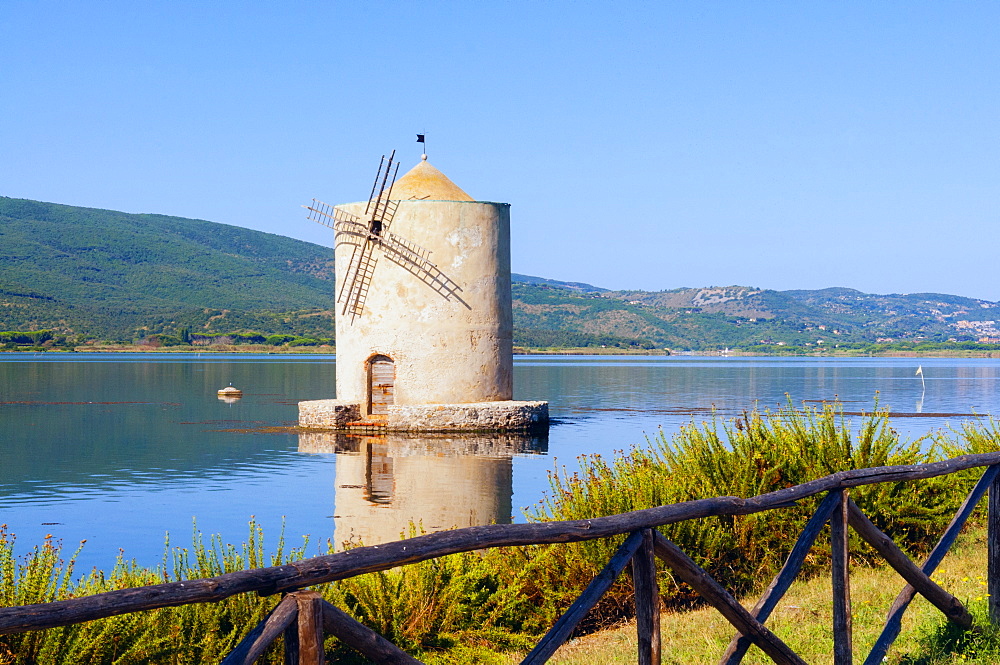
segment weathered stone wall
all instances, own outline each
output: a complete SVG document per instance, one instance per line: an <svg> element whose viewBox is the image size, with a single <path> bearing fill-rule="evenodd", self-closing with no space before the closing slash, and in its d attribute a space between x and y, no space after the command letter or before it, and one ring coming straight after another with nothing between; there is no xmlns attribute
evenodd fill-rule
<svg viewBox="0 0 1000 665"><path fill-rule="evenodd" d="M528 430L548 423L548 403L540 401L499 401L461 404L399 405L390 406L387 427L396 431L485 431Z"/></svg>
<svg viewBox="0 0 1000 665"><path fill-rule="evenodd" d="M300 427L322 429L344 429L348 423L357 421L361 419L360 405L356 402L328 399L326 400L317 400L303 401L299 403L299 418L298 423Z"/></svg>
<svg viewBox="0 0 1000 665"><path fill-rule="evenodd" d="M526 431L546 426L549 420L548 403L543 401L508 401L499 401L452 404L391 405L384 426L385 431L423 432ZM360 408L358 404L342 400L316 400L299 403L299 427L336 430L346 429L347 424L359 421Z"/></svg>

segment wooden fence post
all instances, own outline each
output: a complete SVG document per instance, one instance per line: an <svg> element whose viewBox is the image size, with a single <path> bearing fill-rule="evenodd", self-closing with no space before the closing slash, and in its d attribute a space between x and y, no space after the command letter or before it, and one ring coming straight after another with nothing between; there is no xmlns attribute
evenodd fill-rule
<svg viewBox="0 0 1000 665"><path fill-rule="evenodd" d="M298 659L295 665L321 665L325 663L322 596L318 592L306 590L296 593L298 609L297 633L298 641Z"/></svg>
<svg viewBox="0 0 1000 665"><path fill-rule="evenodd" d="M830 519L832 548L833 626L834 665L851 665L853 656L852 621L850 595L849 566L848 500L848 492L844 489L838 489L840 500Z"/></svg>
<svg viewBox="0 0 1000 665"><path fill-rule="evenodd" d="M638 642L638 665L660 665L661 659L659 592L656 577L656 572L653 533L653 529L642 529L642 543L632 558L632 571Z"/></svg>
<svg viewBox="0 0 1000 665"><path fill-rule="evenodd" d="M752 636L753 641L778 665L806 665L805 661L798 656L782 641L760 622L715 580L679 548L657 531L653 531L655 554L670 567L677 578L687 583L707 601L717 609L741 634Z"/></svg>
<svg viewBox="0 0 1000 665"><path fill-rule="evenodd" d="M769 617L771 613L797 576L816 539L828 521L830 516L839 504L839 498L829 492L807 523L780 570L751 611L755 619L763 624ZM731 641L718 665L739 665L753 641L747 635L737 634Z"/></svg>
<svg viewBox="0 0 1000 665"><path fill-rule="evenodd" d="M989 489L988 500L988 546L987 573L989 601L988 600L990 621L995 625L1000 624L1000 474L993 479Z"/></svg>

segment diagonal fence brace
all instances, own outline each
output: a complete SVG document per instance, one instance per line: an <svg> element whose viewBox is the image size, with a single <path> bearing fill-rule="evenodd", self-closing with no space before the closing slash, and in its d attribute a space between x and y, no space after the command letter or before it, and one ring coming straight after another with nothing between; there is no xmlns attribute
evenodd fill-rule
<svg viewBox="0 0 1000 665"><path fill-rule="evenodd" d="M267 617L263 620L221 661L221 665L251 665L261 656L268 646L290 626L295 622L298 614L297 600L294 594L288 594L278 604Z"/></svg>
<svg viewBox="0 0 1000 665"><path fill-rule="evenodd" d="M656 554L665 564L671 568L676 576L688 584L713 606L743 634L747 636L779 665L806 665L804 661L766 627L755 619L742 605L703 569L673 543L658 533L654 532L654 549Z"/></svg>
<svg viewBox="0 0 1000 665"><path fill-rule="evenodd" d="M804 562L816 539L838 504L839 499L835 493L828 493L808 521L777 575L773 579L751 611L755 619L762 624L766 622L774 608L790 587L800 571ZM720 665L738 665L753 642L749 637L738 633L731 641L720 661Z"/></svg>
<svg viewBox="0 0 1000 665"><path fill-rule="evenodd" d="M894 569L919 593L942 612L952 622L964 629L972 628L973 618L959 599L946 591L921 570L895 543L890 537L876 527L852 500L848 502L848 520L852 528L883 557L890 566Z"/></svg>
<svg viewBox="0 0 1000 665"><path fill-rule="evenodd" d="M546 662L569 637L578 624L609 589L642 544L643 540L643 531L632 532L611 558L608 563L564 614L560 617L549 631L525 658L520 665L539 665Z"/></svg>

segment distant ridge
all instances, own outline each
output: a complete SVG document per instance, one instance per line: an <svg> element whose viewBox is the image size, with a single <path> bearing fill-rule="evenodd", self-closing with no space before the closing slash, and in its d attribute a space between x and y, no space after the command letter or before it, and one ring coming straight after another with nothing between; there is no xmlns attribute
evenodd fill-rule
<svg viewBox="0 0 1000 665"><path fill-rule="evenodd" d="M269 233L206 221L152 214L133 214L0 196L0 330L53 330L65 335L123 341L184 329L208 333L254 332L333 338L333 254L330 248ZM867 294L848 288L776 291L744 286L684 288L661 291L613 291L589 284L515 274L513 280L515 344L526 346L622 346L683 349L739 348L765 350L786 346L844 346L906 340L1000 343L1000 304L947 294Z"/></svg>
<svg viewBox="0 0 1000 665"><path fill-rule="evenodd" d="M586 293L558 286L514 283L515 325L523 330L560 330L576 334L609 335L635 340L640 347L701 350L727 347L758 351L779 350L783 346L827 348L906 342L965 342L991 344L1000 343L1000 303L946 294L866 294L853 289L835 287L818 290L775 291L743 286L684 288L657 292L635 291L606 291Z"/></svg>
<svg viewBox="0 0 1000 665"><path fill-rule="evenodd" d="M590 293L606 292L610 290L584 283L578 282L568 282L555 280L512 273L512 282L519 283L537 285L544 285L557 287L580 292Z"/></svg>

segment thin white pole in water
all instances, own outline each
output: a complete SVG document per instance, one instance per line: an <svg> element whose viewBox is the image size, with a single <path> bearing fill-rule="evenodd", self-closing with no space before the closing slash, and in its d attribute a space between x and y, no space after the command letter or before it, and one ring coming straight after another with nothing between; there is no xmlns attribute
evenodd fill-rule
<svg viewBox="0 0 1000 665"><path fill-rule="evenodd" d="M916 374L920 376L922 384L922 392L920 397L916 404L916 413L923 413L923 406L926 389L922 367L923 366L918 366Z"/></svg>

